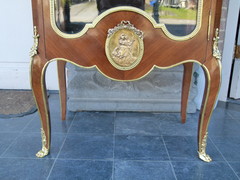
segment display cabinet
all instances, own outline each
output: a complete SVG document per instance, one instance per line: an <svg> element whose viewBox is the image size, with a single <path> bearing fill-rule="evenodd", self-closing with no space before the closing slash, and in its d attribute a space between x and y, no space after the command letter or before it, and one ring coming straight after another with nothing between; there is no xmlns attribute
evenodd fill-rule
<svg viewBox="0 0 240 180"><path fill-rule="evenodd" d="M52 61L57 61L62 117L64 121L66 114L66 79L65 69L66 61L80 67L89 68L95 67L105 76L117 81L134 81L140 79L148 74L155 68L167 69L182 64L184 65L184 70L182 90L181 115L183 124L186 119L186 113L187 101L191 82L193 62L199 64L203 69L205 74L206 80L205 90L199 119L198 136L198 150L199 158L209 163L212 159L206 153L208 126L217 97L220 85L221 73L221 55L218 49L218 32L222 2L221 0L186 0L179 1L155 0L151 1L147 0L69 0L32 0L33 17L34 27L34 44L31 50L31 83L36 102L41 120L42 148L37 154L38 157L43 157L49 154L51 137L50 126L50 117L48 109L48 102L46 93L45 74L47 67Z"/></svg>

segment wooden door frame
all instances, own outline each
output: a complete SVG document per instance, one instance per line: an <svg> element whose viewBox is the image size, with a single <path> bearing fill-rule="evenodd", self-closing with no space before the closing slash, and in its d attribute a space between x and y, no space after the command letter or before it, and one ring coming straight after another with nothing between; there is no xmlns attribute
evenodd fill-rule
<svg viewBox="0 0 240 180"><path fill-rule="evenodd" d="M219 95L219 100L222 101L226 101L228 96L229 87L231 72L233 59L233 55L235 43L236 36L238 24L238 20L240 5L240 1L238 0L229 0L228 11L226 21L226 28L224 42L224 47L222 57L222 64L223 68L222 69L222 83Z"/></svg>
<svg viewBox="0 0 240 180"><path fill-rule="evenodd" d="M231 84L230 88L230 92L229 97L235 99L239 99L240 97L240 58L237 58L235 57L233 65L232 76ZM240 23L238 29L237 35L238 33L238 36L236 40L236 46L239 46L240 44ZM240 19L240 15L239 13L239 17Z"/></svg>

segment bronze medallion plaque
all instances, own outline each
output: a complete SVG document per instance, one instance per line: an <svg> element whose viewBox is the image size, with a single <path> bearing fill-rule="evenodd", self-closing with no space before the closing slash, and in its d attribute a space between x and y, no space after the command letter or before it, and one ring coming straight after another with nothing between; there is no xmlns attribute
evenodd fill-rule
<svg viewBox="0 0 240 180"><path fill-rule="evenodd" d="M143 39L143 32L137 29L128 21L122 21L122 22L112 29L108 29L108 36L106 42L105 49L107 57L111 64L116 68L120 70L128 70L132 69L137 66L140 62L142 58L144 50Z"/></svg>

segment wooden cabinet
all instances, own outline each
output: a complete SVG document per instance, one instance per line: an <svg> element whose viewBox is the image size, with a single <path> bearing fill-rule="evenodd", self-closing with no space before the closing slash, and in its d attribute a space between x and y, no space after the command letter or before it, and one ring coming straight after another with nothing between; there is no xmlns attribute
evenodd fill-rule
<svg viewBox="0 0 240 180"><path fill-rule="evenodd" d="M187 102L191 79L193 62L199 64L203 69L205 73L206 81L205 91L199 120L198 137L198 148L199 158L207 162L211 162L211 158L206 154L207 132L209 122L218 93L220 85L221 68L220 55L218 48L218 29L220 22L220 16L222 0L202 0L182 1L176 4L166 4L167 1L136 1L136 4L128 4L127 1L115 1L107 0L103 1L99 0L95 1L45 0L33 0L32 5L34 21L34 45L31 52L32 61L31 68L31 82L33 91L41 118L42 128L42 148L37 154L38 157L45 157L50 151L50 141L51 137L50 128L50 118L48 110L48 101L46 96L45 77L45 72L49 63L53 61L57 61L62 113L62 119L65 120L66 108L66 90L65 67L67 61L78 66L87 68L96 67L104 75L109 78L120 81L130 81L137 80L145 76L155 67L164 69L173 67L182 64L184 65L184 73L182 91L182 105L181 112L182 122L184 123L186 119L186 112ZM163 11L172 11L181 11L177 18L169 18ZM80 14L76 17L76 12L82 8L86 11L89 6L93 7L87 12L90 14ZM192 14L190 19L184 15ZM182 15L185 19L179 19Z"/></svg>

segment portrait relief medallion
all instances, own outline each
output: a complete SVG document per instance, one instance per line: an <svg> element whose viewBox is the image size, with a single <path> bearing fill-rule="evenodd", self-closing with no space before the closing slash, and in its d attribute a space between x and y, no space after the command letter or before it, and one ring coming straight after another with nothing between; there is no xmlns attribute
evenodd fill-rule
<svg viewBox="0 0 240 180"><path fill-rule="evenodd" d="M128 21L122 21L122 22L112 29L108 29L108 36L106 42L105 49L107 57L111 64L116 68L122 70L128 70L132 69L137 66L140 62L142 58L144 50L143 39L143 32L137 29Z"/></svg>

